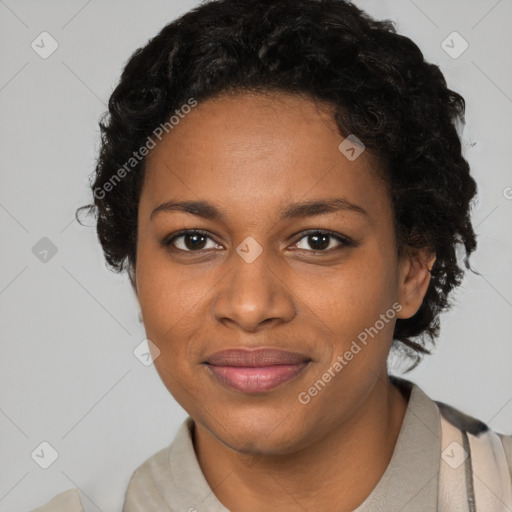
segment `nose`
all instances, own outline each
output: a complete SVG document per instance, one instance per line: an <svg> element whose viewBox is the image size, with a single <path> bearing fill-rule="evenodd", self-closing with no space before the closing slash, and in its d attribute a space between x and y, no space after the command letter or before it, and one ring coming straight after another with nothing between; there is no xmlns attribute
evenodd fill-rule
<svg viewBox="0 0 512 512"><path fill-rule="evenodd" d="M248 252L234 253L226 263L230 268L227 276L222 281L212 305L212 311L216 320L222 323L235 325L242 330L251 332L277 324L288 322L293 319L296 314L294 296L292 291L286 282L286 272L280 271L277 263L270 258L264 250L253 260L250 256L251 247Z"/></svg>

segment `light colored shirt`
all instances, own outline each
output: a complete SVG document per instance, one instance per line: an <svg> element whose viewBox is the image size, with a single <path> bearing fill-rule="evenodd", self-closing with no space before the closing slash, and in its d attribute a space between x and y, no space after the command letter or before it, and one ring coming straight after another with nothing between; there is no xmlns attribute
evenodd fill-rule
<svg viewBox="0 0 512 512"><path fill-rule="evenodd" d="M512 436L491 431L486 424L444 403L430 399L417 385L403 378L389 376L390 381L409 397L408 404L392 457L381 479L368 497L354 512L391 512L396 511L419 512L512 512ZM197 460L193 443L194 421L189 416L180 427L172 443L150 457L136 469L130 480L125 497L123 512L230 512L218 499L207 482ZM57 496L48 504L31 512L84 512L77 489L71 489Z"/></svg>

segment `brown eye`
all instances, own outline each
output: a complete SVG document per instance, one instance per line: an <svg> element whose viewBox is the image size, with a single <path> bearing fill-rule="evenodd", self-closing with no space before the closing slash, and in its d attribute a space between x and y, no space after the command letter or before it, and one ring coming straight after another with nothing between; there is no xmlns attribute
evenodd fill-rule
<svg viewBox="0 0 512 512"><path fill-rule="evenodd" d="M184 231L166 238L163 242L163 245L167 247L172 246L172 247L185 252L194 252L213 248L220 247L208 234L202 231L194 230L189 230L188 231ZM213 242L213 246L207 247L208 241Z"/></svg>
<svg viewBox="0 0 512 512"><path fill-rule="evenodd" d="M299 241L294 244L299 250L310 250L305 247L300 247L301 240L305 240L304 245L308 245L313 251L326 252L329 250L352 245L352 242L346 237L342 235L320 230L321 231L312 231L305 234ZM338 242L337 246L335 242Z"/></svg>

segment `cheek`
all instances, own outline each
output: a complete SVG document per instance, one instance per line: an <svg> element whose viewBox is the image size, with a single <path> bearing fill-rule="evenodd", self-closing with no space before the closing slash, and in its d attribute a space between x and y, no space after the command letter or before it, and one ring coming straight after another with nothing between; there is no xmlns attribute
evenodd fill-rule
<svg viewBox="0 0 512 512"><path fill-rule="evenodd" d="M396 299L396 279L394 266L390 258L386 258L384 251L367 249L360 251L352 258L348 264L339 266L336 270L329 269L328 277L319 280L319 286L315 287L308 283L307 297L310 304L321 317L325 319L327 323L336 333L354 334L354 330L360 330L373 324L393 303Z"/></svg>
<svg viewBox="0 0 512 512"><path fill-rule="evenodd" d="M159 355L154 361L154 365L164 385L175 399L191 414L199 414L193 409L197 401L194 397L201 396L200 382L197 378L198 347L202 346L200 338L201 318L205 318L201 298L204 294L204 279L184 279L184 273L177 271L168 264L160 264L157 257L150 260L141 256L138 278L139 296L146 335L159 349Z"/></svg>
<svg viewBox="0 0 512 512"><path fill-rule="evenodd" d="M206 281L208 273L199 274L192 265L185 267L179 266L172 262L164 250L141 244L139 248L137 259L137 282L138 296L142 311L146 328L161 336L169 331L169 334L189 317L195 315L197 309L201 307L201 299L209 285Z"/></svg>
<svg viewBox="0 0 512 512"><path fill-rule="evenodd" d="M396 310L392 307L396 300L396 275L391 251L387 252L376 244L358 252L357 258L352 259L349 264L342 266L327 279L320 288L311 288L308 294L309 305L328 328L328 332L332 341L332 354L319 370L320 373L330 370L336 374L334 386L344 386L350 381L354 387L359 380L367 380L370 375L379 373L386 360L391 345L396 317ZM340 363L343 368L340 372Z"/></svg>
<svg viewBox="0 0 512 512"><path fill-rule="evenodd" d="M137 291L147 338L153 342L158 348L160 353L154 364L160 374L162 369L173 372L175 362L183 359L175 357L180 349L180 344L172 342L177 339L177 333L182 326L182 322L186 317L187 309L191 309L185 301L191 300L190 294L183 293L183 287L179 281L180 277L179 273L174 273L172 278L165 264L161 261L161 257L142 246L139 250L137 257Z"/></svg>
<svg viewBox="0 0 512 512"><path fill-rule="evenodd" d="M316 423L315 428L328 429L338 422L343 415L349 415L369 392L386 362L392 340L396 313L392 306L395 301L392 263L388 263L379 251L369 251L365 254L361 251L357 261L342 267L319 287L311 288L308 294L309 305L316 315L327 328L325 332L331 341L330 352L318 367L301 391L312 397L307 409ZM322 411L338 411L338 413L325 415Z"/></svg>

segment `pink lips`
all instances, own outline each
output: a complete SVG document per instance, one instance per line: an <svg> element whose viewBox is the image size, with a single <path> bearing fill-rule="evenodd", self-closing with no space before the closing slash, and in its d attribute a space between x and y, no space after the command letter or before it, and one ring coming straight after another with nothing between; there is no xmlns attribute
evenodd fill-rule
<svg viewBox="0 0 512 512"><path fill-rule="evenodd" d="M290 380L297 375L307 366L311 359L302 354L269 348L251 349L230 349L217 352L209 356L206 362L211 373L222 382L240 391L247 393L259 393L273 389L281 384Z"/></svg>

